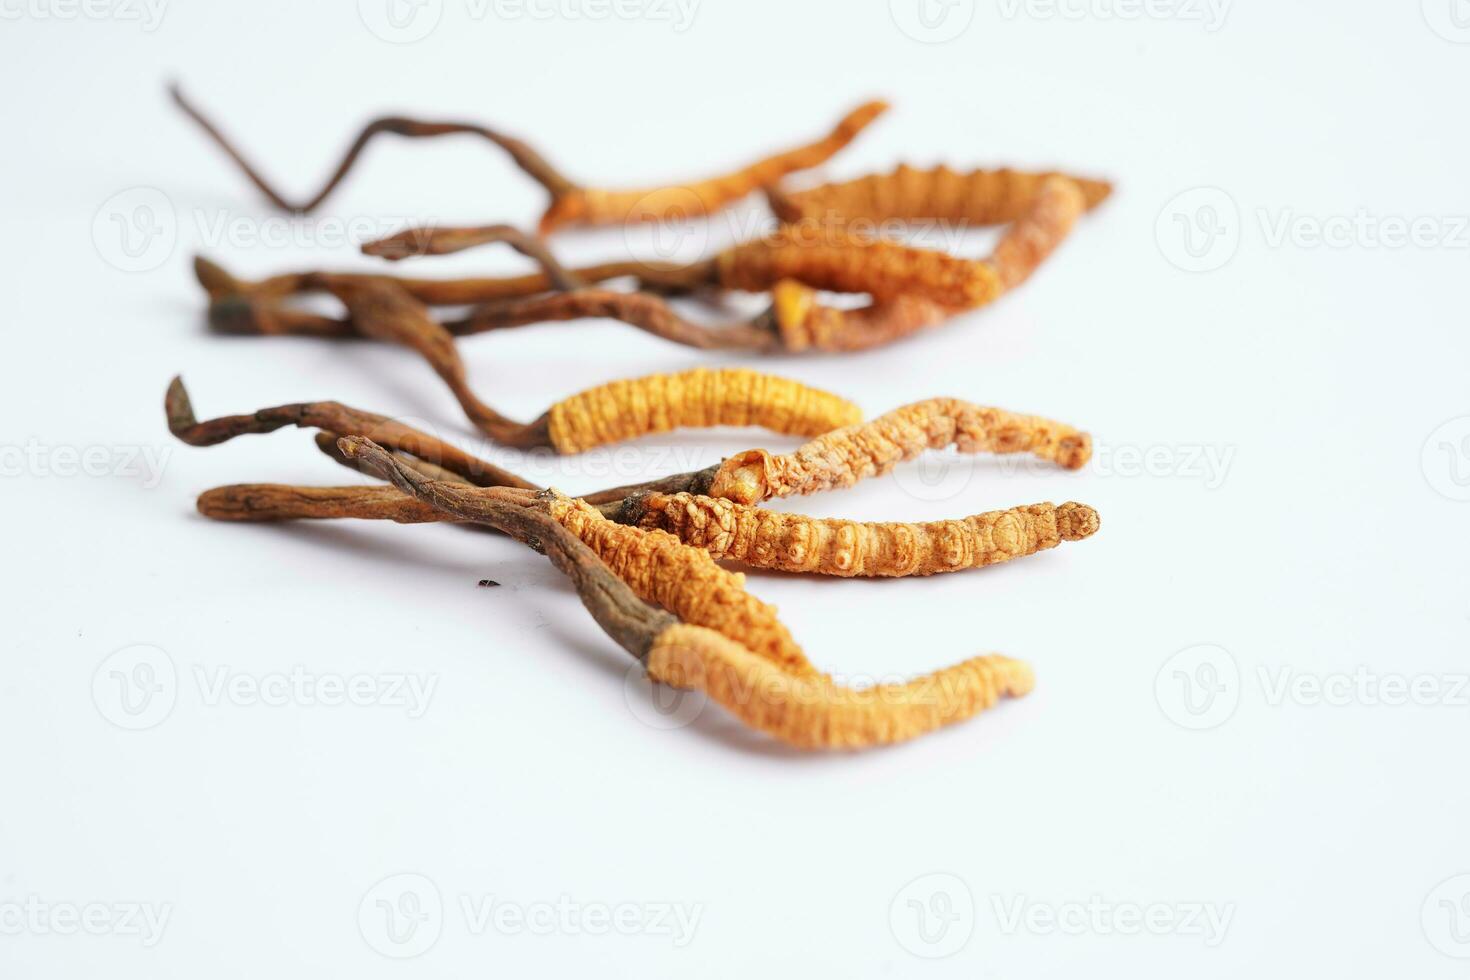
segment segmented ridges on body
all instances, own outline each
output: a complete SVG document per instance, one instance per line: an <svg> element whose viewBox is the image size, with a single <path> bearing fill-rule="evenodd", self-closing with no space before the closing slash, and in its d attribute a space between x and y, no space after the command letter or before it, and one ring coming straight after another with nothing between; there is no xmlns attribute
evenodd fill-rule
<svg viewBox="0 0 1470 980"><path fill-rule="evenodd" d="M685 428L756 425L783 434L813 436L849 424L862 417L858 406L840 397L790 380L743 369L696 370L672 374L661 374L599 386L560 402L549 411L549 438L560 453L572 453L639 436Z"/></svg>
<svg viewBox="0 0 1470 980"><path fill-rule="evenodd" d="M1092 534L1099 524L1095 510L1085 505L1042 503L974 515L959 519L920 523L874 522L813 518L688 493L647 495L641 502L640 527L670 531L686 544L707 550L715 559L731 559L759 568L844 577L896 577L929 575L1000 563Z"/></svg>

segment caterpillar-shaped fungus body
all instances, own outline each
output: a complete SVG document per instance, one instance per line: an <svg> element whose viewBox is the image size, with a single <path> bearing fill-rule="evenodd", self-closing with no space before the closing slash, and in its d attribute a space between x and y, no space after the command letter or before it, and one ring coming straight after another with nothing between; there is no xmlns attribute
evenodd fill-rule
<svg viewBox="0 0 1470 980"><path fill-rule="evenodd" d="M771 191L771 206L781 220L788 223L809 222L846 224L865 222L936 220L981 225L1006 224L1021 218L1048 177L1068 176L1055 172L1032 172L1009 169L980 169L962 174L945 166L923 169L902 165L891 173L870 175L847 182L830 183L799 191ZM1085 210L1093 209L1110 195L1113 186L1106 181L1071 177L1083 194Z"/></svg>
<svg viewBox="0 0 1470 980"><path fill-rule="evenodd" d="M758 568L844 577L893 577L929 575L1000 563L1091 535L1098 528L1098 515L1090 506L1069 502L1060 506L1044 503L979 514L960 519L921 523L875 522L814 518L685 493L648 495L641 500L640 527L670 531L686 544L706 550L714 559L732 559Z"/></svg>
<svg viewBox="0 0 1470 980"><path fill-rule="evenodd" d="M745 592L743 575L720 568L707 552L682 544L675 536L659 531L647 531L607 520L593 506L572 498L556 498L551 507L552 516L585 543L644 601L660 606L686 622L702 626L737 641L784 670L806 676L817 672L777 615L775 608Z"/></svg>
<svg viewBox="0 0 1470 980"><path fill-rule="evenodd" d="M854 749L901 742L972 716L995 705L1001 698L1023 696L1034 688L1034 675L1028 664L1002 656L977 657L904 683L884 683L856 689L838 684L827 677L793 675L722 634L681 623L659 632L645 661L650 677L673 686L704 691L745 723L795 747L807 749Z"/></svg>
<svg viewBox="0 0 1470 980"><path fill-rule="evenodd" d="M863 417L860 407L838 396L786 379L743 369L695 370L614 382L585 391L555 404L548 413L550 441L559 453L572 453L640 436L683 428L700 428L716 426L757 426L788 435L815 436L855 422Z"/></svg>

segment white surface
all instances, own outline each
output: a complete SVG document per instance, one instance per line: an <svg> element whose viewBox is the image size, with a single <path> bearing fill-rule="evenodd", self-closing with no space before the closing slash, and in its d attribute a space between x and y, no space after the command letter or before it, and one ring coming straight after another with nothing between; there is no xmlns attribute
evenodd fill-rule
<svg viewBox="0 0 1470 980"><path fill-rule="evenodd" d="M417 44L380 41L350 3L169 3L156 26L16 0L1 27L3 215L5 640L0 699L5 805L0 808L0 972L8 977L389 976L1035 976L1462 975L1470 941L1469 873L1465 741L1469 444L1463 285L1470 242L1464 95L1470 52L1438 3L1240 3L1207 24L1162 1L1130 20L1108 4L952 6L938 45L903 34L886 3L702 2L684 31L666 20L506 17L454 0ZM1033 696L903 748L835 758L790 755L712 708L673 732L650 727L647 695L625 694L625 662L544 560L513 544L439 526L214 526L192 512L196 493L227 481L352 482L295 429L200 451L168 441L159 404L168 378L182 371L203 417L318 397L416 418L472 446L463 417L417 357L378 346L208 336L187 260L198 249L251 276L303 265L371 268L339 234L417 221L530 223L544 196L494 151L471 142L383 143L317 217L284 223L166 102L163 83L175 75L293 193L313 189L358 123L379 110L489 120L535 141L574 176L613 185L697 175L816 133L862 96L890 96L895 110L823 172L846 177L900 162L1052 166L1116 178L1120 190L1024 289L997 306L902 345L844 358L773 358L759 365L858 397L870 412L942 393L1073 421L1096 434L1100 460L1078 475L953 460L937 490L920 469L799 504L808 513L933 519L1044 499L1090 501L1104 518L1098 536L1009 566L921 581L848 582L751 575L822 667L847 676L919 672L989 649L1029 659L1040 677ZM717 361L610 324L537 327L464 343L474 382L492 404L527 418L560 396L608 379ZM298 668L315 678L431 679L426 711L212 696L219 677L266 681ZM476 920L487 899L524 911L560 902L576 909L697 909L691 942L656 927L630 937L560 925L544 936ZM177 681L172 712L142 732L118 728L113 653L143 643L165 651ZM617 465L670 472L769 437L726 431L641 443ZM1341 705L1276 691L1283 677L1331 684L1358 672L1417 681L1435 704L1383 704L1352 688ZM66 936L26 913L130 904L169 915L155 944L118 917ZM388 941L377 901L423 885L444 904L405 945ZM175 229L125 273L114 218L149 203ZM1080 918L1047 930L1078 903L1175 917L1163 936ZM526 267L494 248L416 266L427 274ZM573 492L612 482L576 462L554 470L502 457ZM1422 218L1432 243L1384 248L1370 234L1384 221ZM1187 714L1177 672L1227 685L1207 713ZM556 241L571 259L621 253L617 232ZM1282 218L1348 231L1333 247L1276 235ZM1192 261L1174 215L1203 224L1229 232ZM1186 919L1193 905L1229 918L1222 936ZM951 917L920 938L914 902ZM57 474L88 448L97 477ZM1128 454L1157 447L1151 475L1128 469ZM134 449L162 462L156 481L139 474Z"/></svg>

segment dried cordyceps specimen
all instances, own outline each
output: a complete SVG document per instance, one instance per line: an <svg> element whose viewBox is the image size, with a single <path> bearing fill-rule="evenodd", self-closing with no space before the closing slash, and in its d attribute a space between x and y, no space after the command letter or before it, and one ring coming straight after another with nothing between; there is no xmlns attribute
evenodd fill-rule
<svg viewBox="0 0 1470 980"><path fill-rule="evenodd" d="M216 445L241 435L267 433L289 426L318 429L337 434L362 436L395 450L406 452L445 468L477 485L540 489L516 475L423 432L381 415L356 409L331 401L294 403L262 409L247 415L225 416L201 422L196 417L189 395L180 377L174 377L165 395L165 413L171 433L185 443L196 446Z"/></svg>
<svg viewBox="0 0 1470 980"><path fill-rule="evenodd" d="M1018 414L943 397L911 404L864 423L829 432L788 455L774 455L763 449L747 450L725 459L711 481L708 495L751 505L768 499L850 486L861 479L886 473L898 463L924 451L954 445L959 452L1029 453L1073 470L1082 467L1091 456L1091 438L1085 433L1049 419Z"/></svg>
<svg viewBox="0 0 1470 980"><path fill-rule="evenodd" d="M1086 505L1041 503L954 520L919 523L866 523L777 512L693 494L666 494L651 491L632 494L620 504L597 507L579 502L610 522L671 532L683 544L705 550L713 559L732 560L755 568L840 577L910 577L957 571L1001 563L1091 536L1099 527L1097 511ZM388 487L311 487L270 484L237 484L207 490L198 500L199 513L212 519L235 522L262 522L348 518L429 524L448 519L441 511ZM399 458L402 465L424 472L417 460ZM583 520L578 528L603 527Z"/></svg>
<svg viewBox="0 0 1470 980"><path fill-rule="evenodd" d="M752 321L709 328L688 322L656 295L587 288L498 301L478 306L466 319L444 325L453 334L460 335L548 321L609 316L674 342L705 349L852 351L883 345L992 301L1024 282L1069 234L1086 203L1080 187L1065 176L1049 176L1042 179L988 259L971 260L866 235L810 225L787 226L774 235L736 246L708 261L689 266L685 284L754 291L772 290L772 308ZM472 229L457 229L441 242L444 229L423 229L403 234L431 242L440 253L477 240ZM818 301L816 289L872 294L872 304L856 309L831 308Z"/></svg>
<svg viewBox="0 0 1470 980"><path fill-rule="evenodd" d="M1078 184L1088 211L1105 201L1113 189L1109 182L1053 172L1030 172L1011 169L977 170L962 174L945 166L925 170L901 165L893 173L869 175L843 183L831 183L796 191L767 187L767 198L774 213L785 223L833 223L907 221L932 219L979 226L1010 223L1021 218L1047 178L1066 177Z"/></svg>
<svg viewBox="0 0 1470 980"><path fill-rule="evenodd" d="M674 214L693 216L714 214L735 201L790 174L819 165L841 150L888 107L880 101L866 103L847 114L827 136L811 143L758 160L731 173L683 185L625 190L580 187L569 180L526 143L475 123L433 122L401 117L386 117L373 120L361 131L330 178L316 195L295 203L279 194L199 110L187 101L176 85L170 91L175 102L222 148L266 197L283 210L306 213L318 206L346 176L363 150L381 132L414 139L452 135L472 135L486 140L506 151L521 170L545 188L552 199L540 222L543 233L568 225L603 225L665 219Z"/></svg>
<svg viewBox="0 0 1470 980"><path fill-rule="evenodd" d="M549 412L549 431L552 444L559 452L571 453L640 435L682 428L705 428L719 425L756 426L791 435L817 435L862 419L859 407L837 396L788 380L744 369L696 370L610 383L561 401Z"/></svg>
<svg viewBox="0 0 1470 980"><path fill-rule="evenodd" d="M744 576L720 568L706 550L682 543L676 536L662 531L652 532L607 520L596 508L582 501L554 495L548 506L550 514L590 547L641 598L673 613L686 622L711 629L735 640L783 669L805 675L816 672L782 623L777 620L774 609L744 591ZM461 500L471 500L482 492L477 488L464 488L456 492Z"/></svg>
<svg viewBox="0 0 1470 980"><path fill-rule="evenodd" d="M853 749L902 742L972 716L995 705L1002 697L1022 697L1034 688L1034 674L1027 664L1001 655L977 657L903 684L879 684L859 689L842 686L825 677L802 677L785 672L720 634L690 626L673 626L658 634L645 660L650 676L671 686L703 691L746 724L803 749Z"/></svg>
<svg viewBox="0 0 1470 980"><path fill-rule="evenodd" d="M1072 470L1083 466L1091 455L1091 436L1064 423L942 397L904 406L866 423L833 430L782 457L761 449L743 451L705 469L583 495L581 499L596 505L617 505L638 492L703 494L753 505L769 498L850 486L862 479L882 474L927 449L938 449L952 444L961 452L1029 453ZM467 484L537 489L524 480L436 438L378 415L329 402L296 403L199 422L180 378L174 378L165 397L165 411L172 434L196 447L214 445L239 435L271 432L290 424L342 435L382 435L390 447L427 463L411 463L422 473L441 469Z"/></svg>
<svg viewBox="0 0 1470 980"><path fill-rule="evenodd" d="M560 453L573 453L613 442L682 428L724 425L757 425L785 434L809 436L861 419L861 410L849 401L790 380L741 369L695 370L615 382L585 391L555 404L542 417L525 424L508 418L480 400L468 383L466 367L449 330L431 318L426 308L397 284L383 279L357 278L324 284L347 305L351 328L360 336L405 346L419 353L448 387L475 426L501 444L522 448L548 446Z"/></svg>
<svg viewBox="0 0 1470 980"><path fill-rule="evenodd" d="M924 523L874 522L813 518L698 495L647 493L628 498L617 518L640 527L671 531L684 543L702 548L718 559L730 559L761 568L844 577L890 577L921 576L1000 563L1092 535L1098 527L1098 514L1089 506L1071 502L1058 506L1046 503L981 514L959 519Z"/></svg>
<svg viewBox="0 0 1470 980"><path fill-rule="evenodd" d="M555 496L506 493L515 499L491 500L482 493L463 506L452 497L461 487L430 482L369 441L344 438L342 452L392 481L399 489L460 518L490 525L545 553L572 580L584 604L604 631L647 666L650 676L666 684L705 691L745 723L794 746L807 749L854 749L905 741L990 708L1002 697L1025 695L1033 686L1033 676L1027 665L1002 657L979 657L904 684L883 684L861 689L847 688L807 668L789 669L725 635L654 610L551 513Z"/></svg>

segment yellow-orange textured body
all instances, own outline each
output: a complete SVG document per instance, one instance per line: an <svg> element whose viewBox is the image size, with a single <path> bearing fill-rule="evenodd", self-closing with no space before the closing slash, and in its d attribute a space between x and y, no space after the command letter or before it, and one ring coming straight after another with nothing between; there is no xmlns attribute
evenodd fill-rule
<svg viewBox="0 0 1470 980"><path fill-rule="evenodd" d="M902 165L889 174L873 174L847 182L826 184L800 191L773 191L770 196L773 209L783 222L837 223L936 220L981 226L1010 223L1022 217L1047 178L1068 176L1054 172L1030 172L1011 169L981 169L962 174L945 166L923 169ZM1105 181L1069 176L1080 188L1086 210L1097 206L1109 196L1113 186Z"/></svg>
<svg viewBox="0 0 1470 980"><path fill-rule="evenodd" d="M843 398L790 380L743 369L698 370L620 381L596 387L557 403L548 413L551 445L560 453L573 453L634 437L686 427L737 426L757 425L782 434L813 436L850 424L862 417L861 408Z"/></svg>
<svg viewBox="0 0 1470 980"><path fill-rule="evenodd" d="M666 628L656 638L646 661L649 676L675 687L703 691L745 723L795 747L806 749L855 749L905 741L990 708L1002 698L1022 696L1034 687L1034 676L1028 664L1001 656L977 657L905 683L885 683L857 689L840 685L825 676L795 676L738 643L710 630L683 624Z"/></svg>
<svg viewBox="0 0 1470 980"><path fill-rule="evenodd" d="M912 404L895 410L869 422L833 431L784 456L759 449L745 451L727 458L713 479L709 495L751 505L772 498L851 486L861 479L886 473L898 463L924 451L953 445L961 452L1029 453L1071 469L1081 468L1092 455L1089 435L1063 423L942 397Z"/></svg>
<svg viewBox="0 0 1470 980"><path fill-rule="evenodd" d="M1059 506L1044 503L979 514L960 519L921 523L871 522L818 518L780 512L711 497L683 494L650 494L643 499L639 527L669 531L685 543L705 550L716 559L738 561L758 568L844 577L888 577L921 576L995 564L1057 546L1062 540L1078 540L1093 534L1098 526L1098 516L1090 506L1069 502Z"/></svg>
<svg viewBox="0 0 1470 980"><path fill-rule="evenodd" d="M778 620L775 609L745 591L743 575L722 569L706 551L682 544L675 536L659 531L647 531L607 520L594 508L579 500L560 498L552 502L551 515L586 544L644 601L660 606L686 622L705 627L737 641L781 668L804 676L817 673L785 626Z"/></svg>
<svg viewBox="0 0 1470 980"><path fill-rule="evenodd" d="M888 107L883 101L866 102L846 115L828 135L814 142L761 159L734 172L718 177L683 185L627 190L572 188L558 194L539 222L543 234L567 225L617 225L646 221L662 221L711 215L743 197L794 172L821 165L847 145Z"/></svg>

